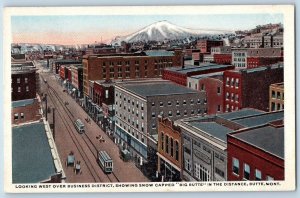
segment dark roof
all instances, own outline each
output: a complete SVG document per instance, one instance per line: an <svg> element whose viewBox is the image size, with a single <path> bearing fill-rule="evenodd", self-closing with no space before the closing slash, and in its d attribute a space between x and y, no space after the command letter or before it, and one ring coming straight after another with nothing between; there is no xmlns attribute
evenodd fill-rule
<svg viewBox="0 0 300 198"><path fill-rule="evenodd" d="M198 93L197 91L190 89L187 88L183 86L178 85L174 83L166 81L160 81L156 82L143 82L128 84L125 83L121 85L123 87L132 92L141 96L142 97L152 96L161 95L172 95L181 94L194 93Z"/></svg>
<svg viewBox="0 0 300 198"><path fill-rule="evenodd" d="M194 75L189 78L199 79L211 77L210 78L218 77L222 77L224 72L213 72L215 73L202 74L198 75Z"/></svg>
<svg viewBox="0 0 300 198"><path fill-rule="evenodd" d="M30 105L34 103L34 99L27 99L25 100L13 101L12 104L12 108L14 108L24 106Z"/></svg>
<svg viewBox="0 0 300 198"><path fill-rule="evenodd" d="M36 183L48 179L53 175L56 174L54 163L51 153L50 148L43 123L32 123L34 124L22 125L24 126L13 127L12 132L12 179L13 183Z"/></svg>
<svg viewBox="0 0 300 198"><path fill-rule="evenodd" d="M254 116L250 116L246 118L242 118L232 119L232 121L237 123L243 126L248 127L252 127L262 125L268 123L272 121L279 120L283 119L284 115L284 112L282 111L278 111L280 112L275 112L262 114Z"/></svg>
<svg viewBox="0 0 300 198"><path fill-rule="evenodd" d="M11 57L15 59L25 59L25 54L11 54Z"/></svg>
<svg viewBox="0 0 300 198"><path fill-rule="evenodd" d="M202 66L187 65L183 68L181 67L169 67L164 70L176 72L184 74L186 74L190 72L197 72L209 70L214 69L218 69L232 67L231 65L225 65L213 64L210 64Z"/></svg>
<svg viewBox="0 0 300 198"><path fill-rule="evenodd" d="M284 127L274 128L276 127L268 126L263 126L265 127L255 128L257 129L252 129L242 132L234 134L231 134L235 137L248 143L266 151L275 155L281 158L284 158Z"/></svg>
<svg viewBox="0 0 300 198"><path fill-rule="evenodd" d="M224 119L231 120L233 119L245 117L257 115L265 113L265 112L255 109L247 108L245 109L244 109L237 111L231 112L220 114L217 116L222 118Z"/></svg>
<svg viewBox="0 0 300 198"><path fill-rule="evenodd" d="M223 126L215 122L199 122L195 121L197 122L191 122L189 123L190 125L195 127L213 136L226 142L227 138L227 136L226 135L231 132L233 132L233 130Z"/></svg>
<svg viewBox="0 0 300 198"><path fill-rule="evenodd" d="M151 57L156 56L174 56L174 52L173 51L159 50L148 50L143 52L148 56L153 56Z"/></svg>

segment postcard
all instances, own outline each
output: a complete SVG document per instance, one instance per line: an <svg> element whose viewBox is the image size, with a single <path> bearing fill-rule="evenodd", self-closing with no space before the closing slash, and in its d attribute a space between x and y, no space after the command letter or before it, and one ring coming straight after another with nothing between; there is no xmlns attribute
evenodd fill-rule
<svg viewBox="0 0 300 198"><path fill-rule="evenodd" d="M268 5L182 6L48 7L8 7L4 9L4 79L6 83L4 89L5 117L4 157L5 161L5 191L11 193L92 192L151 192L200 191L295 191L295 64L294 5Z"/></svg>

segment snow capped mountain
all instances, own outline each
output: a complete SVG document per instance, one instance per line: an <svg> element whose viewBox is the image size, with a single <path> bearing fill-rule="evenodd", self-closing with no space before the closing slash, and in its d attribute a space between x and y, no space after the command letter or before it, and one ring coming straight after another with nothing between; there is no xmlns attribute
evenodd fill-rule
<svg viewBox="0 0 300 198"><path fill-rule="evenodd" d="M113 45L119 44L123 41L127 42L150 41L156 41L171 40L182 39L187 38L191 36L195 37L198 36L221 35L233 34L233 32L221 30L211 30L197 29L199 30L186 28L179 26L175 25L167 21L160 21L147 26L140 30L136 32L126 36L119 36L115 38L112 42Z"/></svg>

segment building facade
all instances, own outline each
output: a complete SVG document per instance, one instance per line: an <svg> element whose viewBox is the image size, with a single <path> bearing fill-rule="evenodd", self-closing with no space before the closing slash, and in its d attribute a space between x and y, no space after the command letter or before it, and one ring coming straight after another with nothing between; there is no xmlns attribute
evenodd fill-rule
<svg viewBox="0 0 300 198"><path fill-rule="evenodd" d="M204 104L205 98L204 94L178 85L168 81L156 80L158 81L151 81L129 82L116 84L115 89L116 130L115 130L118 141L122 146L127 147L132 151L132 155L136 156L142 160L147 160L148 156L147 150L150 143L148 142L157 142L157 116L160 115L169 117L172 120L178 119L199 114L204 111L206 105Z"/></svg>
<svg viewBox="0 0 300 198"><path fill-rule="evenodd" d="M284 83L275 83L270 85L269 98L269 111L275 111L284 110Z"/></svg>
<svg viewBox="0 0 300 198"><path fill-rule="evenodd" d="M255 68L254 69L238 70L225 71L223 80L224 100L224 112L228 112L237 110L246 107L259 109L265 111L269 111L269 86L274 83L278 83L283 82L283 63L275 64L271 66Z"/></svg>
<svg viewBox="0 0 300 198"><path fill-rule="evenodd" d="M278 121L251 129L247 129L228 134L227 138L228 152L228 180L231 181L246 181L244 180L260 181L284 180L284 127L282 121Z"/></svg>
<svg viewBox="0 0 300 198"><path fill-rule="evenodd" d="M211 52L211 49L212 47L223 46L223 41L221 40L217 40L205 39L201 39L197 41L197 49L200 49L200 52L203 53Z"/></svg>
<svg viewBox="0 0 300 198"><path fill-rule="evenodd" d="M40 104L37 98L34 99L30 99L14 101L13 100L12 104L11 123L14 125L20 124L28 122L31 122L40 120L42 117L40 109L41 110Z"/></svg>

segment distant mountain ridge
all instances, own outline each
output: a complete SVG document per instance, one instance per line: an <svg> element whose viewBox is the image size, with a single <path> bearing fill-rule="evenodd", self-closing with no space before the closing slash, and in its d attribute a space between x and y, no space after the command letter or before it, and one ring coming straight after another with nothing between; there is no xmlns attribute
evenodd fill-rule
<svg viewBox="0 0 300 198"><path fill-rule="evenodd" d="M136 32L133 33L126 36L118 36L114 39L112 40L111 44L115 45L118 44L119 46L122 41L129 42L129 43L143 41L156 41L171 40L182 39L187 38L191 36L195 37L200 36L221 35L234 34L234 31L218 30L193 29L186 28L179 26L173 24L167 21L159 21L157 22L149 25Z"/></svg>

